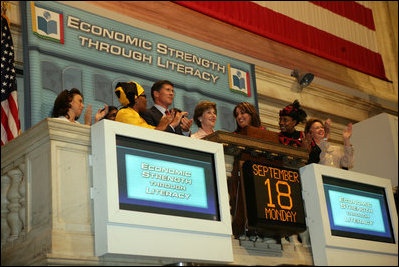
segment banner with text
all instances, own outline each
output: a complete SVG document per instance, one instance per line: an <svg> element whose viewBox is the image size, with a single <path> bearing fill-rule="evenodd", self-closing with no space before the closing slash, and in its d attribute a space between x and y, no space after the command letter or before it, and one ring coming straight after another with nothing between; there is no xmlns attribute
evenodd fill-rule
<svg viewBox="0 0 399 267"><path fill-rule="evenodd" d="M31 1L26 7L27 15L28 43L30 67L31 113L32 126L50 115L55 98L64 89L78 88L83 93L85 105L92 104L94 113L105 104L118 106L120 105L114 93L115 85L122 81L136 81L144 87L146 93L149 97L152 84L158 80L169 80L175 84L175 96L173 106L188 112L191 119L196 105L201 100L209 100L217 103L218 119L214 130L234 131L235 127L233 112L235 105L241 102L249 102L257 107L254 66L245 62L228 57L164 36L59 3L42 1ZM152 99L148 97L148 109L153 105ZM197 131L194 124L192 130Z"/></svg>

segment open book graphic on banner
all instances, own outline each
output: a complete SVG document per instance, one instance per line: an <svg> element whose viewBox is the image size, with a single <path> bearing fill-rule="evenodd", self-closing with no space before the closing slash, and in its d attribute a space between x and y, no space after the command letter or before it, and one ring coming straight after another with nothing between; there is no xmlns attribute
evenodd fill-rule
<svg viewBox="0 0 399 267"><path fill-rule="evenodd" d="M55 20L51 20L51 14L47 11L43 13L43 18L42 16L38 16L38 29L42 30L43 31L47 34L51 34L52 33L57 34L57 23Z"/></svg>
<svg viewBox="0 0 399 267"><path fill-rule="evenodd" d="M229 83L230 89L231 91L243 94L249 97L251 96L250 84L249 81L249 73L239 69L231 67L228 63Z"/></svg>
<svg viewBox="0 0 399 267"><path fill-rule="evenodd" d="M31 3L32 21L32 29L34 34L39 37L45 39L49 40L63 44L64 43L63 22L63 16L62 12L54 11L38 6L32 1Z"/></svg>

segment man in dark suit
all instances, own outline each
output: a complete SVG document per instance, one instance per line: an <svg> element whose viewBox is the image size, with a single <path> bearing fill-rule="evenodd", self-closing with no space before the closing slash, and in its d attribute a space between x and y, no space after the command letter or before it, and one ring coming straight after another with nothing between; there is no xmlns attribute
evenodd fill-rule
<svg viewBox="0 0 399 267"><path fill-rule="evenodd" d="M174 85L169 81L165 80L161 80L154 83L151 89L151 95L154 102L154 106L144 112L141 112L140 115L147 123L157 127L163 115L169 115L170 113L169 106L173 103L174 93ZM165 131L169 132L189 136L190 134L190 128L194 120L186 118L187 112L173 112L172 114L175 118Z"/></svg>

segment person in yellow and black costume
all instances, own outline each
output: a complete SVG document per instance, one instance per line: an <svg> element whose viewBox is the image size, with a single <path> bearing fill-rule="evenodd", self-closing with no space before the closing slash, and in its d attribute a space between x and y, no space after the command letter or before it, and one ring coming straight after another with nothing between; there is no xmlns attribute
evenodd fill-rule
<svg viewBox="0 0 399 267"><path fill-rule="evenodd" d="M164 115L161 119L160 123L156 127L148 124L138 113L146 110L147 106L146 96L144 93L144 89L136 82L132 81L127 83L125 82L121 82L117 84L115 89L115 93L119 101L123 106L118 112L116 116L115 121L117 121L147 128L159 130L163 131L167 128L169 124L173 123L173 114L169 115Z"/></svg>

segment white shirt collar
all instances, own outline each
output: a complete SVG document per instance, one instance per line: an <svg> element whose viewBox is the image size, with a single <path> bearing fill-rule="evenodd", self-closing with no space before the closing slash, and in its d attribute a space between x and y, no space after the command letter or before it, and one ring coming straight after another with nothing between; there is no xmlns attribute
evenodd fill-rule
<svg viewBox="0 0 399 267"><path fill-rule="evenodd" d="M166 110L163 106L156 104L153 105L164 115L165 115L165 110Z"/></svg>

